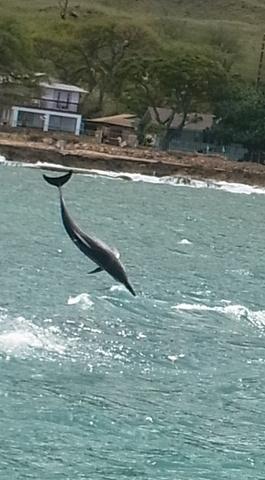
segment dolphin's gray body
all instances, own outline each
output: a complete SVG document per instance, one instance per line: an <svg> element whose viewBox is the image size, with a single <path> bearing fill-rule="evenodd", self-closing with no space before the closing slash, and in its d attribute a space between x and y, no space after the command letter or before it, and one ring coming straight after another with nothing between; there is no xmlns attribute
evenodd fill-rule
<svg viewBox="0 0 265 480"><path fill-rule="evenodd" d="M66 208L62 194L61 187L73 176L71 171L65 175L58 177L48 177L47 175L43 175L44 179L50 184L58 187L60 196L60 202L62 219L65 229L69 236L79 249L99 267L88 273L96 273L104 270L112 276L116 280L123 284L134 296L136 295L128 280L128 278L124 267L119 259L119 252L116 250L111 248L101 241L82 232L72 219L69 214Z"/></svg>

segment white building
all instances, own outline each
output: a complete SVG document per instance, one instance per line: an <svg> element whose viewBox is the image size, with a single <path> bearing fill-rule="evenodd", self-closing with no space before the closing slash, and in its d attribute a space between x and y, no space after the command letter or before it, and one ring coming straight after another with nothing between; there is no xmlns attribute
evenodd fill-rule
<svg viewBox="0 0 265 480"><path fill-rule="evenodd" d="M32 100L30 106L13 106L10 111L9 124L13 127L36 128L46 131L57 131L74 133L79 136L82 117L79 111L79 107L81 95L87 93L87 91L76 86L55 82L48 83L46 82L40 82L41 92L40 98Z"/></svg>

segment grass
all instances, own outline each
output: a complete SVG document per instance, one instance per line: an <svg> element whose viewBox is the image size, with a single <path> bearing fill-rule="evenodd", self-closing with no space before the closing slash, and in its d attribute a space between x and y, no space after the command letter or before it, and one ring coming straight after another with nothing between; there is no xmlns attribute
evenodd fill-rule
<svg viewBox="0 0 265 480"><path fill-rule="evenodd" d="M70 9L76 12L78 16L72 20L78 22L97 15L107 14L116 17L130 17L136 21L144 22L158 33L165 42L170 39L197 44L203 44L209 42L209 33L214 29L222 30L234 36L241 48L240 54L236 60L235 69L246 77L255 79L256 75L261 43L265 21L265 0L260 0L69 0ZM0 15L13 16L27 22L33 33L40 28L49 29L50 22L60 22L59 9L59 0L0 0Z"/></svg>
<svg viewBox="0 0 265 480"><path fill-rule="evenodd" d="M265 20L265 2L262 0L162 0L69 0L69 4L75 10L89 13L89 10L97 9L107 11L114 12L121 15L127 12L133 14L145 14L162 17L170 17L175 16L185 18L205 19L207 15L209 20L216 21L225 21L230 22L237 21L245 23L263 24ZM0 4L1 12L10 12L18 15L22 14L31 15L37 13L42 16L49 15L58 11L59 0L7 0L0 0Z"/></svg>

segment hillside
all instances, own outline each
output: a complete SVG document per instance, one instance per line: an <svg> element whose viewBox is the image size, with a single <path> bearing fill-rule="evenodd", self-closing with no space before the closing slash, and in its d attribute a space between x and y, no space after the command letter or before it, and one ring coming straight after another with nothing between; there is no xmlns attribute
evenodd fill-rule
<svg viewBox="0 0 265 480"><path fill-rule="evenodd" d="M69 0L69 4L77 11L88 14L90 9L109 10L121 15L127 12L135 15L140 14L150 15L162 17L172 16L173 15L180 18L211 20L217 21L224 20L228 22L240 22L248 24L262 25L265 20L265 4L263 0L162 0L127 0ZM7 0L0 0L0 4L1 12L7 12L17 14L25 14L29 16L34 15L38 12L38 15L45 17L50 16L55 13L58 8L59 1L51 0Z"/></svg>
<svg viewBox="0 0 265 480"><path fill-rule="evenodd" d="M116 17L130 17L151 27L161 37L165 39L172 39L189 43L200 44L207 43L213 32L221 32L223 36L230 38L230 42L234 42L241 46L235 65L236 71L242 74L247 78L256 78L258 61L265 20L265 0L131 0L69 0L69 12L74 13L71 17L73 22L85 21L86 17L91 19L94 15L105 14ZM21 0L0 0L0 15L14 16L27 22L33 32L41 28L49 29L50 22L60 21L59 6L65 0Z"/></svg>

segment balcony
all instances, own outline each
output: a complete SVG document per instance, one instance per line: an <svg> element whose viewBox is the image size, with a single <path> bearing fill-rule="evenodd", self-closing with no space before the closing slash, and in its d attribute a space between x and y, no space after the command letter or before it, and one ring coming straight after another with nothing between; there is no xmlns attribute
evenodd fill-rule
<svg viewBox="0 0 265 480"><path fill-rule="evenodd" d="M17 106L40 109L45 110L62 112L69 113L76 113L74 114L80 113L80 107L79 103L71 102L70 101L54 100L46 98L30 98L32 99L22 100L16 103Z"/></svg>

